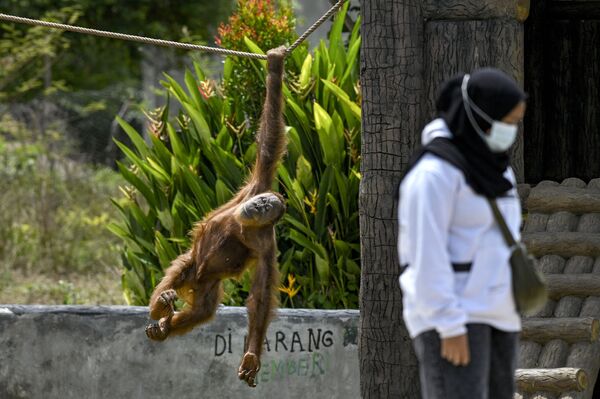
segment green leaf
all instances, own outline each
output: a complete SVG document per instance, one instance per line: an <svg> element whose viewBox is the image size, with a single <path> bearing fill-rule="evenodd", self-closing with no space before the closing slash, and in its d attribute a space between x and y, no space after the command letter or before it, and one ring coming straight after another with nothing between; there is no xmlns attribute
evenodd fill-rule
<svg viewBox="0 0 600 399"><path fill-rule="evenodd" d="M193 101L193 105L197 108L201 108L202 104L202 98L198 88L198 84L196 80L190 71L186 67L184 78L187 89Z"/></svg>
<svg viewBox="0 0 600 399"><path fill-rule="evenodd" d="M188 97L183 89L180 84L167 74L164 74L168 82L166 86L175 96L182 104L187 104L191 103L190 98Z"/></svg>
<svg viewBox="0 0 600 399"><path fill-rule="evenodd" d="M346 64L345 55L342 38L342 32L345 20L345 16L350 2L346 2L338 12L330 29L329 36L329 54L334 64L338 71L345 67Z"/></svg>
<svg viewBox="0 0 600 399"><path fill-rule="evenodd" d="M211 191L206 189L207 187L202 188L200 179L190 171L186 168L182 168L181 172L188 186L191 190L195 199L199 205L200 211L203 215L211 211L212 206L207 199L207 196Z"/></svg>
<svg viewBox="0 0 600 399"><path fill-rule="evenodd" d="M351 47L353 43L357 40L360 40L360 35L361 19L361 15L358 15L351 33L349 41L349 47Z"/></svg>
<svg viewBox="0 0 600 399"><path fill-rule="evenodd" d="M313 231L310 228L310 226L306 226L301 222L296 219L292 216L288 214L284 214L283 220L291 225L295 228L299 230L306 236L311 240L316 240L317 238Z"/></svg>
<svg viewBox="0 0 600 399"><path fill-rule="evenodd" d="M328 166L322 176L319 186L317 198L317 213L315 216L314 228L318 237L325 237L327 222L326 224L327 213L327 195L332 188L333 170L332 166Z"/></svg>
<svg viewBox="0 0 600 399"><path fill-rule="evenodd" d="M255 142L254 142L247 148L243 156L243 159L246 164L253 164L256 158L257 146Z"/></svg>
<svg viewBox="0 0 600 399"><path fill-rule="evenodd" d="M233 194L227 187L223 182L222 180L218 179L217 180L215 190L216 197L217 201L219 204L223 204L227 202L233 195Z"/></svg>
<svg viewBox="0 0 600 399"><path fill-rule="evenodd" d="M297 161L296 168L296 175L297 179L301 182L302 186L308 191L310 191L314 188L315 184L312 168L310 164L301 154Z"/></svg>
<svg viewBox="0 0 600 399"><path fill-rule="evenodd" d="M346 267L348 272L354 275L359 276L360 276L361 272L360 266L354 261L350 259L347 259L346 262Z"/></svg>
<svg viewBox="0 0 600 399"><path fill-rule="evenodd" d="M157 211L157 216L163 227L167 229L168 230L172 230L173 228L174 223L170 207L169 209L161 210Z"/></svg>
<svg viewBox="0 0 600 399"><path fill-rule="evenodd" d="M172 155L166 147L161 140L154 136L151 136L152 148L154 156L152 159L158 163L162 167L160 168L164 169L169 175L171 171L171 159Z"/></svg>
<svg viewBox="0 0 600 399"><path fill-rule="evenodd" d="M351 200L348 195L348 191L349 191L347 178L343 175L336 169L334 174L340 199L341 199L342 205L343 216L347 218L350 212L349 201Z"/></svg>
<svg viewBox="0 0 600 399"><path fill-rule="evenodd" d="M215 145L212 145L206 149L206 156L212 164L216 171L218 176L226 183L231 190L235 190L242 183L243 177L243 166L239 160L234 157L231 153Z"/></svg>
<svg viewBox="0 0 600 399"><path fill-rule="evenodd" d="M358 70L356 62L360 48L361 42L360 36L358 39L353 42L350 47L347 54L347 66L345 71L340 82L340 86L344 87L346 83L353 73Z"/></svg>
<svg viewBox="0 0 600 399"><path fill-rule="evenodd" d="M157 202L157 209L164 209L168 207L168 199L165 192L168 188L170 191L172 184L171 180L167 183L160 183L157 179L153 179L149 182L152 186L152 191L154 192Z"/></svg>
<svg viewBox="0 0 600 399"><path fill-rule="evenodd" d="M327 253L322 245L316 242L311 241L307 237L296 230L290 230L288 234L290 239L296 242L302 246L308 249L321 258L327 260Z"/></svg>
<svg viewBox="0 0 600 399"><path fill-rule="evenodd" d="M137 225L139 228L136 235L137 239L153 235L154 227L150 217L147 214L146 215L136 202L129 202L125 208L124 208L127 213L128 211L128 219L132 226Z"/></svg>
<svg viewBox="0 0 600 399"><path fill-rule="evenodd" d="M360 107L355 103L351 101L347 93L346 93L336 85L329 81L322 79L322 81L326 88L332 92L337 98L343 102L345 106L349 108L353 115L359 120L361 119L361 111Z"/></svg>
<svg viewBox="0 0 600 399"><path fill-rule="evenodd" d="M304 61L302 66L301 71L299 78L299 82L300 86L303 91L307 89L310 83L311 79L311 72L313 59L311 55L309 54L308 54Z"/></svg>
<svg viewBox="0 0 600 399"><path fill-rule="evenodd" d="M226 81L230 79L231 77L232 72L234 64L231 57L227 57L224 62L223 79Z"/></svg>
<svg viewBox="0 0 600 399"><path fill-rule="evenodd" d="M233 146L233 140L226 126L223 126L217 135L216 139L216 143L222 148L227 151L231 151Z"/></svg>
<svg viewBox="0 0 600 399"><path fill-rule="evenodd" d="M334 244L338 257L346 257L350 256L351 251L351 247L345 241L341 240L334 240Z"/></svg>
<svg viewBox="0 0 600 399"><path fill-rule="evenodd" d="M209 168L210 160L211 159L203 159L201 163L198 165L200 170L198 173L202 178L203 181L209 186L214 188L214 184L216 183L216 177L214 172Z"/></svg>
<svg viewBox="0 0 600 399"><path fill-rule="evenodd" d="M144 183L141 179L120 162L116 161L117 166L122 176L139 191L150 206L156 207L156 202L154 198L154 194L148 185Z"/></svg>
<svg viewBox="0 0 600 399"><path fill-rule="evenodd" d="M142 280L138 274L133 272L128 271L123 274L123 285L126 289L130 291L130 295L135 304L140 305L144 304L143 299L146 295L146 291Z"/></svg>
<svg viewBox="0 0 600 399"><path fill-rule="evenodd" d="M149 157L145 160L148 162L141 166L147 171L153 175L158 181L165 185L169 185L170 181L170 177L168 173L152 158Z"/></svg>
<svg viewBox="0 0 600 399"><path fill-rule="evenodd" d="M121 226L113 222L112 222L107 225L107 229L112 232L112 233L125 240L129 240L132 238L130 234Z"/></svg>
<svg viewBox="0 0 600 399"><path fill-rule="evenodd" d="M149 152L148 146L144 140L139 134L131 125L117 115L116 119L118 123L125 132L134 145L141 157L145 157L148 156Z"/></svg>
<svg viewBox="0 0 600 399"><path fill-rule="evenodd" d="M263 55L266 54L258 45L249 38L246 36L244 36L244 42L250 52ZM267 61L265 60L258 60L263 68L266 69L267 65Z"/></svg>
<svg viewBox="0 0 600 399"><path fill-rule="evenodd" d="M341 211L337 200L335 196L330 193L327 193L327 197L328 203L331 207L333 211L334 215L340 216L341 215Z"/></svg>
<svg viewBox="0 0 600 399"><path fill-rule="evenodd" d="M321 146L324 156L324 161L326 165L336 165L341 166L343 154L343 144L342 146L343 137L339 137L333 126L333 123L331 117L316 101L314 104L314 112L315 124Z"/></svg>
<svg viewBox="0 0 600 399"><path fill-rule="evenodd" d="M304 210L303 200L304 198L304 194L302 190L297 191L294 185L296 181L291 178L287 169L283 165L278 168L278 175L281 180L283 184L287 189L288 199L288 205L290 205L298 211L302 213Z"/></svg>
<svg viewBox="0 0 600 399"><path fill-rule="evenodd" d="M202 208L196 204L194 200L185 196L180 193L177 193L173 202L172 211L174 218L175 225L174 230L176 235L180 236L185 234L195 222L201 219L204 214L209 212L212 208L208 208L205 213L200 213ZM179 213L182 211L187 212L187 223L180 226L176 224L184 222L184 215Z"/></svg>
<svg viewBox="0 0 600 399"><path fill-rule="evenodd" d="M287 148L288 150L287 161L291 161L292 163L297 162L297 158L302 155L302 145L301 140L296 129L292 127L287 127L286 130L287 130L288 144Z"/></svg>
<svg viewBox="0 0 600 399"><path fill-rule="evenodd" d="M192 120L192 128L190 129L193 133L196 140L204 146L208 146L212 139L210 129L204 117L198 110L191 106L187 104L182 104L184 108Z"/></svg>
<svg viewBox="0 0 600 399"><path fill-rule="evenodd" d="M125 145L117 140L114 140L115 143L124 154L128 160L129 159L134 165L136 165L138 168L143 169L145 162L141 159L130 149Z"/></svg>
<svg viewBox="0 0 600 399"><path fill-rule="evenodd" d="M331 45L332 44L341 46L343 44L342 39L342 33L347 12L350 2L346 2L338 11L335 16L332 26L331 26L328 38ZM331 47L330 48L330 54L331 52Z"/></svg>
<svg viewBox="0 0 600 399"><path fill-rule="evenodd" d="M300 200L293 204L297 206L297 210L303 213L304 213L304 205L303 201L305 196L305 192L301 184L298 180L293 180L292 183L291 188L288 192L288 194L293 192L294 193L294 197L299 199Z"/></svg>
<svg viewBox="0 0 600 399"><path fill-rule="evenodd" d="M300 126L293 126L297 129L299 129L305 134L312 131L311 124L307 115L301 107L291 98L286 98L286 104L300 124Z"/></svg>
<svg viewBox="0 0 600 399"><path fill-rule="evenodd" d="M198 62L194 62L193 64L195 73L196 75L196 79L199 81L204 81L206 78L204 73L199 63Z"/></svg>
<svg viewBox="0 0 600 399"><path fill-rule="evenodd" d="M329 281L329 277L330 271L329 263L326 259L319 256L319 255L315 254L315 261L316 267L320 278L322 282L327 282Z"/></svg>
<svg viewBox="0 0 600 399"><path fill-rule="evenodd" d="M168 242L166 238L158 231L156 231L155 240L156 251L163 270L169 267L171 263L178 255L174 248L172 244Z"/></svg>
<svg viewBox="0 0 600 399"><path fill-rule="evenodd" d="M173 154L177 159L183 161L181 162L188 163L188 153L187 148L180 139L178 134L169 122L167 125L167 131L173 152Z"/></svg>

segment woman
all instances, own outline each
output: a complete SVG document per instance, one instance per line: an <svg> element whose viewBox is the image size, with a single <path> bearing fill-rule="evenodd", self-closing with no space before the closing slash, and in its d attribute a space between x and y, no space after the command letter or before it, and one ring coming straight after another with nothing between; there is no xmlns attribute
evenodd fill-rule
<svg viewBox="0 0 600 399"><path fill-rule="evenodd" d="M404 318L419 361L423 398L512 399L515 386L514 381L518 335L521 325L512 294L509 250L494 219L487 197L495 199L514 236L519 237L521 210L507 151L516 139L518 124L524 116L526 95L511 78L499 70L486 68L469 75L459 75L444 84L436 103L439 116L425 127L422 134L423 147L414 157L400 187L399 224L399 254L401 265L400 284L403 292Z"/></svg>

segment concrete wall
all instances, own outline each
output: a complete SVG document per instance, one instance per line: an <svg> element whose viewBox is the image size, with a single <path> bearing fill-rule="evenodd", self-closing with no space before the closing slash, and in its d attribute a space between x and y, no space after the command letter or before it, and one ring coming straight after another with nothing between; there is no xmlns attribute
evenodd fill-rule
<svg viewBox="0 0 600 399"><path fill-rule="evenodd" d="M148 322L147 309L142 307L23 306L0 305L0 398L87 398L252 398L359 398L359 385L357 347L358 311L281 310L269 327L262 365L255 388L250 388L237 379L237 369L242 355L247 322L245 308L221 307L214 321L182 337L175 337L159 343L148 341L143 329Z"/></svg>

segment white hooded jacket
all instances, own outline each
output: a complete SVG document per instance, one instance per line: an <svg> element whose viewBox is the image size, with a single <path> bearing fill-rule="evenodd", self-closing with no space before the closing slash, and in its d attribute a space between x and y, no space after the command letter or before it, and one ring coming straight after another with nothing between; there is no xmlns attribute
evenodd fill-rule
<svg viewBox="0 0 600 399"><path fill-rule="evenodd" d="M485 198L475 193L467 183L462 172L446 161L427 152L406 176L400 186L399 219L399 253L400 263L408 266L399 278L403 294L403 314L410 336L414 337L427 330L436 329L442 338L466 334L466 323L484 323L504 331L515 332L520 330L521 324L512 295L511 272L508 259L510 252L495 221L490 207ZM521 209L517 191L513 188L505 196L497 198L497 203L515 239L519 238L519 229L521 222ZM426 126L422 134L423 146L437 137L452 137L443 119L436 119ZM454 272L451 263L472 263L471 270L467 272ZM515 185L515 175L509 167L504 176Z"/></svg>

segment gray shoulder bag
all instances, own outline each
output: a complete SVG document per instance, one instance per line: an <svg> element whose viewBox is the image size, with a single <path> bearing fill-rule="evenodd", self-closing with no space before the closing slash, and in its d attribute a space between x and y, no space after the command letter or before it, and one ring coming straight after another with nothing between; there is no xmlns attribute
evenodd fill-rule
<svg viewBox="0 0 600 399"><path fill-rule="evenodd" d="M510 250L510 262L512 273L512 285L514 298L518 311L523 314L533 314L544 306L547 299L547 288L545 280L543 276L535 267L535 258L527 253L527 249L521 242L517 243L514 239L498 207L495 199L488 198L495 219L499 226L504 239Z"/></svg>

